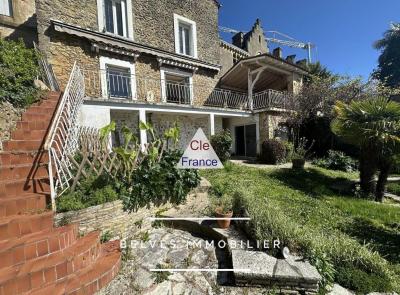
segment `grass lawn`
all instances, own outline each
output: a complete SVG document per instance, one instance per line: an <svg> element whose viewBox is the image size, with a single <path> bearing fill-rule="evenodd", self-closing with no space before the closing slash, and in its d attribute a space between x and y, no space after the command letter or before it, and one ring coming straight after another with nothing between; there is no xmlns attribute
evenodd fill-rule
<svg viewBox="0 0 400 295"><path fill-rule="evenodd" d="M345 193L340 194L331 187L345 187L349 180L358 178L358 174L327 170L322 168L312 167L302 171L294 171L290 169L260 169L236 165L231 165L229 169L201 172L212 184L224 187L229 194L238 190L244 192L243 205L252 217L254 232L257 239L264 238L278 237L290 246L292 250L299 251L312 260L324 277L329 281L330 263L335 270L334 277L336 282L361 293L375 291L399 291L400 273L400 207L389 203L378 204L372 201L355 198Z"/></svg>
<svg viewBox="0 0 400 295"><path fill-rule="evenodd" d="M387 191L390 193L400 196L400 182L392 182L394 183L389 183L387 187Z"/></svg>

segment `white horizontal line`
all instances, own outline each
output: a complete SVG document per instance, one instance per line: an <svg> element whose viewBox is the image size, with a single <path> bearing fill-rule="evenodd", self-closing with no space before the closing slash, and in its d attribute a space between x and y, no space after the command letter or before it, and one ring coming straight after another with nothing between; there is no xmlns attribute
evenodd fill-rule
<svg viewBox="0 0 400 295"><path fill-rule="evenodd" d="M180 218L172 218L174 217L168 218L164 218L150 217L149 219L154 221L157 220L251 220L251 218L243 217L228 218L220 217L222 218L210 217L203 217L199 218L193 217L194 218L189 217L189 218L184 217Z"/></svg>
<svg viewBox="0 0 400 295"><path fill-rule="evenodd" d="M227 271L232 272L234 271L239 272L250 272L250 269L150 269L151 272L229 272Z"/></svg>

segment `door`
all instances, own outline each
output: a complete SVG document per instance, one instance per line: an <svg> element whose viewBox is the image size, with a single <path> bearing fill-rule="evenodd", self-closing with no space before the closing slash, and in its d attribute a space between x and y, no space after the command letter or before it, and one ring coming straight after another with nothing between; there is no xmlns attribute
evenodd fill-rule
<svg viewBox="0 0 400 295"><path fill-rule="evenodd" d="M239 126L235 127L235 137L236 155L239 156L244 156L246 155L245 140L245 127L243 126Z"/></svg>
<svg viewBox="0 0 400 295"><path fill-rule="evenodd" d="M256 132L256 125L254 124L252 125L246 125L245 128L246 148L246 156L249 157L256 157L257 153L257 149Z"/></svg>

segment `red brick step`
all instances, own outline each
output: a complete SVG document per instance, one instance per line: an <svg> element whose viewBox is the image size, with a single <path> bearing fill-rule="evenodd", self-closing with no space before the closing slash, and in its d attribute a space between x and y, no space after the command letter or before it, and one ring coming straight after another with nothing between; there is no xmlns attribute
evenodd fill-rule
<svg viewBox="0 0 400 295"><path fill-rule="evenodd" d="M29 180L22 179L18 180L0 180L0 198L11 198L18 197L24 195L28 195L34 193L46 193L50 192L50 188L49 181L48 177L40 179L40 178Z"/></svg>
<svg viewBox="0 0 400 295"><path fill-rule="evenodd" d="M40 210L46 208L46 199L51 197L49 195L41 194L29 194L21 197L9 198L0 198L0 218L14 215L18 215L31 212ZM1 246L0 249L1 251Z"/></svg>
<svg viewBox="0 0 400 295"><path fill-rule="evenodd" d="M0 242L0 269L23 263L28 260L37 258L48 254L66 249L76 242L78 233L78 224L71 224L66 226L57 228L50 228L45 230L21 237L21 238Z"/></svg>
<svg viewBox="0 0 400 295"><path fill-rule="evenodd" d="M48 177L48 172L47 165L45 164L40 164L37 166L32 167L32 165L26 164L22 165L10 165L0 166L0 179L3 180L15 180L19 179L36 178L43 178Z"/></svg>
<svg viewBox="0 0 400 295"><path fill-rule="evenodd" d="M119 241L115 241L102 245L102 253L95 263L90 266L79 271L69 276L64 280L48 286L40 290L30 293L30 295L41 295L45 294L54 295L92 295L107 285L118 274L121 264L121 258L119 250L116 249L119 244ZM106 248L110 248L110 243L112 250Z"/></svg>
<svg viewBox="0 0 400 295"><path fill-rule="evenodd" d="M44 287L47 285L63 279L72 274L94 263L101 253L101 247L99 239L99 232L93 232L80 239L70 247L58 252L51 253L51 254L27 261L20 266L13 266L0 270L0 285L9 294L22 294L29 291Z"/></svg>
<svg viewBox="0 0 400 295"><path fill-rule="evenodd" d="M0 219L0 241L8 240L14 238L18 238L24 235L30 234L44 230L53 226L53 212L49 211L41 214L23 215L17 215L5 217Z"/></svg>
<svg viewBox="0 0 400 295"><path fill-rule="evenodd" d="M5 151L1 153L0 154L0 165L8 166L13 165L19 165L30 164L32 165L34 161L40 163L48 163L48 153L46 152L41 152L35 151L37 152L11 151Z"/></svg>
<svg viewBox="0 0 400 295"><path fill-rule="evenodd" d="M12 134L11 138L14 140L43 140L43 139L46 135L46 130L30 130L32 131L24 130L15 130L17 131L13 131Z"/></svg>
<svg viewBox="0 0 400 295"><path fill-rule="evenodd" d="M19 121L21 122L17 122L17 129L30 131L33 130L42 130L46 131L47 130L49 126L49 122L43 121L29 121L31 122L25 121Z"/></svg>

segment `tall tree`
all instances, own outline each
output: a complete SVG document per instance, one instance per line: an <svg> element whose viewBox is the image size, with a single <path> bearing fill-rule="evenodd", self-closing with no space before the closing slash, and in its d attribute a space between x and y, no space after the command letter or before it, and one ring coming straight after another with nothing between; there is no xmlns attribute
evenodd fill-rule
<svg viewBox="0 0 400 295"><path fill-rule="evenodd" d="M400 104L389 100L384 97L373 97L363 100L352 101L348 104L337 100L334 110L335 117L331 125L332 131L337 135L349 143L358 146L361 152L360 159L360 171L361 189L365 195L375 194L375 201L383 201L385 187L394 156L400 152ZM379 169L379 175L377 184L375 187L375 175Z"/></svg>
<svg viewBox="0 0 400 295"><path fill-rule="evenodd" d="M374 71L373 76L381 81L388 86L393 87L400 87L400 23L392 23L390 29L385 32L383 38L375 42L374 47L382 52L378 61L378 68Z"/></svg>

